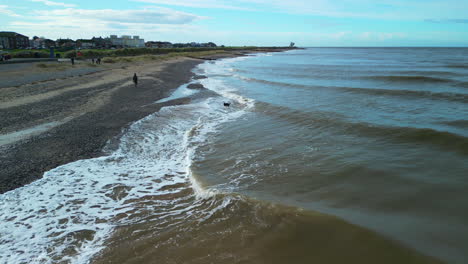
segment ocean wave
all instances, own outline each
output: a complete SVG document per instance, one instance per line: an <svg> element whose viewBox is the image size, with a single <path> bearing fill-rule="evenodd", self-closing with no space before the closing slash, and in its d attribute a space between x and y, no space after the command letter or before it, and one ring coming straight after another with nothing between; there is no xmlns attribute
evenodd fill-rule
<svg viewBox="0 0 468 264"><path fill-rule="evenodd" d="M459 128L468 129L468 120L452 120L454 121L441 122L441 124L443 124Z"/></svg>
<svg viewBox="0 0 468 264"><path fill-rule="evenodd" d="M466 69L468 69L468 64L449 64L447 65L446 66L446 67L451 68Z"/></svg>
<svg viewBox="0 0 468 264"><path fill-rule="evenodd" d="M413 70L409 70L407 71L399 71L391 72L392 74L396 74L406 76L408 75L413 76L423 76L434 75L453 76L462 76L464 75L459 73L447 71L441 71L429 70L425 71L423 70L417 71Z"/></svg>
<svg viewBox="0 0 468 264"><path fill-rule="evenodd" d="M362 126L369 134L374 135L378 135L384 133L388 136L400 140L404 142L417 143L423 143L433 145L445 149L457 152L464 155L468 155L468 138L460 135L444 131L440 131L428 128L399 127L382 127Z"/></svg>
<svg viewBox="0 0 468 264"><path fill-rule="evenodd" d="M452 82L452 80L443 78L431 77L419 75L420 76L400 75L389 75L387 76L370 76L358 77L361 79L377 80L381 81L392 82L397 82L416 83L447 83Z"/></svg>
<svg viewBox="0 0 468 264"><path fill-rule="evenodd" d="M402 97L408 97L423 98L435 100L444 100L457 102L468 103L468 94L445 92L418 91L412 90L393 90L387 89L369 88L349 87L329 86L325 86L305 85L281 82L276 81L272 81L256 78L252 78L241 76L237 76L241 79L245 81L277 86L282 87L290 87L304 89L333 89L340 90L352 93L357 93L373 95L395 96Z"/></svg>
<svg viewBox="0 0 468 264"><path fill-rule="evenodd" d="M377 89L378 88L362 88L340 87L335 87L338 89L353 93L358 93L374 95L396 96L401 97L413 97L430 99L439 100L444 100L457 102L468 103L468 94L464 94L447 92L435 92L425 91L403 90Z"/></svg>
<svg viewBox="0 0 468 264"><path fill-rule="evenodd" d="M271 85L283 87L290 87L305 88L309 88L314 87L309 85L304 85L298 84L288 83L276 81L272 81L263 79L247 77L240 75L235 75L240 79L249 82L253 82Z"/></svg>
<svg viewBox="0 0 468 264"><path fill-rule="evenodd" d="M271 117L278 118L295 125L304 126L321 130L328 130L335 131L339 133L351 133L359 136L374 137L401 143L420 144L432 145L447 150L456 152L463 155L468 155L468 138L460 135L444 131L440 131L429 128L403 127L378 125L364 122L353 122L348 120L343 116L335 113L323 112L307 112L293 109L283 106L278 106L263 102L257 102L256 107L257 111L266 114Z"/></svg>

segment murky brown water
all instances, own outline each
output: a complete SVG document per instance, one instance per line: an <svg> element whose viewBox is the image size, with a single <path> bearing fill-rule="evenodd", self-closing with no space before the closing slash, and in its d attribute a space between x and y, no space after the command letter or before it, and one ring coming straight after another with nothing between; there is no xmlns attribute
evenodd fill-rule
<svg viewBox="0 0 468 264"><path fill-rule="evenodd" d="M375 233L345 222L335 217L284 206L252 200L237 196L221 194L197 201L187 189L186 203L180 202L181 207L178 214L172 214L163 220L157 217L161 212L153 212L144 222L118 228L99 257L92 263L439 263L438 261L421 255ZM192 207L192 211L184 210Z"/></svg>

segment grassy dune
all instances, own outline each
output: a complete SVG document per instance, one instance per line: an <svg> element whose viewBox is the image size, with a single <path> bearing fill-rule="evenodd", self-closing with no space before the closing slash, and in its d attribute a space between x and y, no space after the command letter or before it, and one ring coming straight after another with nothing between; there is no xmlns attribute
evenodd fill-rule
<svg viewBox="0 0 468 264"><path fill-rule="evenodd" d="M77 52L81 53L83 58L108 57L122 57L129 56L152 55L158 55L175 53L202 52L234 51L241 50L249 50L256 51L254 50L265 51L279 49L285 47L261 47L248 46L244 47L227 47L205 48L201 47L195 48L136 48L110 49L90 49L63 51L56 50L55 53L60 55L61 58L65 58L78 57ZM37 50L9 50L9 53L15 58L33 58L38 57L45 58L49 57L49 49L39 49Z"/></svg>

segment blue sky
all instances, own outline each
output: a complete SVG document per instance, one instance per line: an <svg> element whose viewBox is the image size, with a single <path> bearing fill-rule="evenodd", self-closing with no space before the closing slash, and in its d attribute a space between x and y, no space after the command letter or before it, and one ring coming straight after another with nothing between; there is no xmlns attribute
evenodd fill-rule
<svg viewBox="0 0 468 264"><path fill-rule="evenodd" d="M88 38L113 34L138 35L146 40L159 40L175 42L213 42L226 45L288 45L291 40L302 46L468 46L468 0L307 0L161 0L80 0L64 1L34 0L0 0L0 31L15 31L31 37L35 35L54 39L59 38Z"/></svg>

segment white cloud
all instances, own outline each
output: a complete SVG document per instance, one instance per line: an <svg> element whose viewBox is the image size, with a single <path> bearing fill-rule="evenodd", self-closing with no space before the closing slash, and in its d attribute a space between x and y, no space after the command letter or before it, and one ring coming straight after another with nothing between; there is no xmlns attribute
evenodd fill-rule
<svg viewBox="0 0 468 264"><path fill-rule="evenodd" d="M142 2L156 4L175 6L191 7L196 8L230 9L233 10L262 11L266 10L280 12L301 12L322 9L326 6L329 6L326 0L312 0L307 1L301 0L291 0L287 1L279 0L206 0L180 0L176 1L170 0L132 0L136 2Z"/></svg>
<svg viewBox="0 0 468 264"><path fill-rule="evenodd" d="M98 36L107 37L112 34L119 35L138 35L146 41L153 40L161 40L175 42L189 42L194 41L207 42L213 39L212 35L208 32L204 35L199 34L204 30L197 26L188 24L154 24L130 23L114 24L110 23L102 24L97 24L93 21L84 21L80 26L72 23L62 25L58 25L51 21L45 21L38 24L34 22L21 22L19 21L12 24L12 28L23 34L31 37L35 35L42 36L53 39L64 38L78 39L83 38L88 39L94 36Z"/></svg>
<svg viewBox="0 0 468 264"><path fill-rule="evenodd" d="M78 24L80 21L83 22L89 21L99 23L109 23L122 24L129 23L158 24L185 24L190 23L203 17L188 13L173 10L166 8L157 8L138 10L124 10L102 9L97 10L79 9L67 8L69 9L61 9L46 11L36 11L36 19L41 20L57 22L68 24Z"/></svg>
<svg viewBox="0 0 468 264"><path fill-rule="evenodd" d="M161 0L132 0L138 2L142 2L174 6L179 6L197 8L209 8L243 10L297 14L304 14L330 17L351 18L387 19L396 20L423 20L429 18L435 19L448 18L462 18L466 17L466 9L468 9L468 1L452 0L405 1L401 0L382 0L380 1L370 0L266 0Z"/></svg>
<svg viewBox="0 0 468 264"><path fill-rule="evenodd" d="M155 4L169 5L176 6L190 7L199 8L212 8L223 9L244 10L248 10L250 9L240 6L232 5L229 1L217 0L182 0L178 1L168 0L135 0L133 1Z"/></svg>
<svg viewBox="0 0 468 264"><path fill-rule="evenodd" d="M13 17L19 17L21 16L17 14L11 10L9 8L7 5L0 5L0 14L2 14Z"/></svg>
<svg viewBox="0 0 468 264"><path fill-rule="evenodd" d="M92 36L106 36L112 34L123 34L132 35L137 34L143 37L149 35L154 35L154 32L160 32L169 31L173 33L179 32L183 34L196 28L190 23L206 18L192 14L178 11L166 8L158 8L154 7L140 10L125 10L103 9L94 10L67 8L63 9L33 11L34 15L29 17L28 20L17 20L9 23L10 27L27 35L43 35L49 38L58 38L62 37L79 38L89 38Z"/></svg>
<svg viewBox="0 0 468 264"><path fill-rule="evenodd" d="M53 6L70 7L74 7L77 5L64 3L60 2L56 2L47 0L30 0L33 2L39 2L44 4L48 6Z"/></svg>

